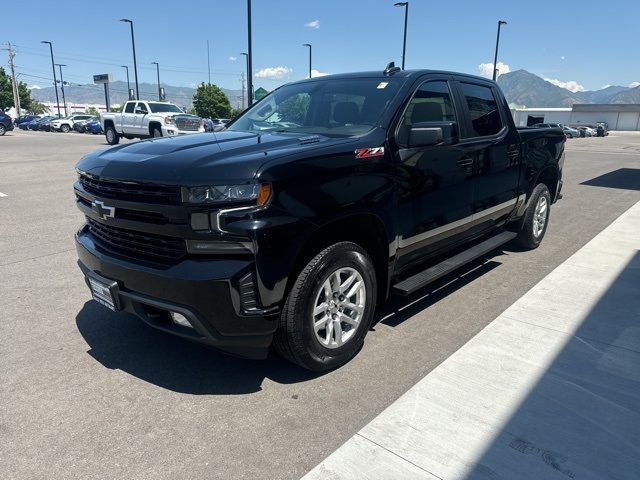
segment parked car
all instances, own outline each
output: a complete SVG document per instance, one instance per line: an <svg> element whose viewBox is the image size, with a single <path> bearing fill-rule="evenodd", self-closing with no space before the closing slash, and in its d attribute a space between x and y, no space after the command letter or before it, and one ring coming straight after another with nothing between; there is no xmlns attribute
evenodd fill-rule
<svg viewBox="0 0 640 480"><path fill-rule="evenodd" d="M36 119L39 119L40 117L36 115L22 115L20 116L14 120L14 124L17 126L21 125L23 123L29 122Z"/></svg>
<svg viewBox="0 0 640 480"><path fill-rule="evenodd" d="M122 113L107 112L100 115L107 142L111 145L119 143L120 138L144 138L168 136L205 132L201 118L194 115L185 114L179 107L170 103L147 101L128 101L124 106Z"/></svg>
<svg viewBox="0 0 640 480"><path fill-rule="evenodd" d="M600 122L597 126L596 131L596 136L599 137L604 137L608 135L609 134L606 124L600 124Z"/></svg>
<svg viewBox="0 0 640 480"><path fill-rule="evenodd" d="M50 127L52 131L60 131L64 133L70 132L75 122L89 120L93 116L86 114L75 114L60 119L56 119L50 122Z"/></svg>
<svg viewBox="0 0 640 480"><path fill-rule="evenodd" d="M497 84L482 77L435 71L405 71L390 65L383 71L326 76L292 83L274 90L215 135L182 136L159 142L145 141L90 153L77 162L78 180L74 185L76 204L87 220L75 237L80 266L94 299L109 309L130 312L156 328L245 357L265 358L271 344L286 358L310 370L327 371L348 362L361 348L377 307L391 295L409 295L446 274L512 240L528 250L538 247L545 236L551 205L560 197L566 136L557 128L516 128L507 102ZM300 95L308 99L300 110L289 107Z"/></svg>
<svg viewBox="0 0 640 480"><path fill-rule="evenodd" d="M577 127L577 129L580 133L580 137L591 137L596 135L596 131L590 127L584 126L579 126L581 127Z"/></svg>
<svg viewBox="0 0 640 480"><path fill-rule="evenodd" d="M14 124L12 119L9 115L4 112L0 111L0 136L4 136L7 131L12 131L14 128Z"/></svg>
<svg viewBox="0 0 640 480"><path fill-rule="evenodd" d="M580 137L580 132L576 129L567 126L563 126L562 129L565 134L568 138L575 138Z"/></svg>
<svg viewBox="0 0 640 480"><path fill-rule="evenodd" d="M97 134L101 134L104 132L103 131L100 120L96 119L86 123L84 127L85 133Z"/></svg>
<svg viewBox="0 0 640 480"><path fill-rule="evenodd" d="M95 117L93 116L88 119L83 120L79 121L75 121L73 126L73 130L80 133L85 133L85 125L93 121L98 120L99 122L99 117Z"/></svg>
<svg viewBox="0 0 640 480"><path fill-rule="evenodd" d="M212 119L213 125L213 131L219 131L223 130L230 121L230 119L222 119L218 118L216 119Z"/></svg>
<svg viewBox="0 0 640 480"><path fill-rule="evenodd" d="M38 122L37 126L37 130L40 131L52 132L51 123L54 121L58 119L58 117L54 117L47 120L40 122Z"/></svg>
<svg viewBox="0 0 640 480"><path fill-rule="evenodd" d="M560 128L560 129L564 128L564 125L560 123L538 123L533 125L532 126L532 127L537 128Z"/></svg>
<svg viewBox="0 0 640 480"><path fill-rule="evenodd" d="M35 131L40 130L41 126L42 125L49 122L58 117L52 116L46 116L36 120L28 123L28 128L29 130L33 130Z"/></svg>

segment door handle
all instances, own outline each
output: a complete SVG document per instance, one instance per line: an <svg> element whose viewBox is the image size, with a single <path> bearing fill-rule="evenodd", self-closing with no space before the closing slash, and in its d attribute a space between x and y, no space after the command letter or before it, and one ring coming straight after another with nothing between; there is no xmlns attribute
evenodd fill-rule
<svg viewBox="0 0 640 480"><path fill-rule="evenodd" d="M463 158L459 160L456 162L457 166L462 167L468 167L473 165L473 159L468 157L467 158Z"/></svg>

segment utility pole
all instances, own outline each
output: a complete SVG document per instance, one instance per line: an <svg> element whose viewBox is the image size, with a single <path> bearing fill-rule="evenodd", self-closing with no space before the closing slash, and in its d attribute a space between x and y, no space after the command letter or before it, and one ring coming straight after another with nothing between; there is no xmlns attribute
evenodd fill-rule
<svg viewBox="0 0 640 480"><path fill-rule="evenodd" d="M8 41L6 51L7 49L9 60L9 65L11 70L12 82L12 88L14 103L16 110L17 117L21 116L21 107L20 102L18 85L16 79L14 60L15 54L12 47L10 42Z"/></svg>

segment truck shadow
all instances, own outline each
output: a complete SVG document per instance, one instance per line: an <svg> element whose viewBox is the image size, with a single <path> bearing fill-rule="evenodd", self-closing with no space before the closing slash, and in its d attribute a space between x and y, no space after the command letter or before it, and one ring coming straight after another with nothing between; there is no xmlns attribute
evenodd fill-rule
<svg viewBox="0 0 640 480"><path fill-rule="evenodd" d="M79 331L89 346L88 354L107 368L121 370L144 381L175 392L197 395L238 395L259 392L265 377L280 384L291 384L308 381L323 375L294 366L272 352L266 361L248 360L229 356L204 345L191 342L153 329L132 315L112 312L93 301L87 301L76 317L76 323ZM480 277L501 263L491 260L481 259L460 270L444 277L428 287L408 297L392 297L376 314L372 328L380 322L392 326L396 326L458 289Z"/></svg>

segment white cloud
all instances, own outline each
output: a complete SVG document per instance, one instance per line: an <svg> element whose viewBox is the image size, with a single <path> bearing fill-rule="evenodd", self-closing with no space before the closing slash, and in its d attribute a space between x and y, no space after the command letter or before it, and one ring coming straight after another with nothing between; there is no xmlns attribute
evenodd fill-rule
<svg viewBox="0 0 640 480"><path fill-rule="evenodd" d="M316 19L306 23L303 25L306 27L314 29L319 29L320 27L320 21Z"/></svg>
<svg viewBox="0 0 640 480"><path fill-rule="evenodd" d="M228 57L229 60L233 62L235 62L237 59L237 57L233 56Z"/></svg>
<svg viewBox="0 0 640 480"><path fill-rule="evenodd" d="M330 73L321 72L315 69L312 69L311 74L312 74L312 78L315 77L320 77L328 75L330 75Z"/></svg>
<svg viewBox="0 0 640 480"><path fill-rule="evenodd" d="M576 81L563 81L556 79L544 78L544 80L552 84L562 88L566 89L574 93L578 92L585 91L584 87Z"/></svg>
<svg viewBox="0 0 640 480"><path fill-rule="evenodd" d="M565 60L565 56L564 55L560 57L561 60Z"/></svg>
<svg viewBox="0 0 640 480"><path fill-rule="evenodd" d="M33 85L27 88L31 89L40 89L42 88L38 85Z"/></svg>
<svg viewBox="0 0 640 480"><path fill-rule="evenodd" d="M478 68L481 76L488 78L492 78L493 74L493 63L483 63L479 65L478 64ZM498 76L502 74L509 73L510 69L509 65L502 62L497 63Z"/></svg>
<svg viewBox="0 0 640 480"><path fill-rule="evenodd" d="M292 71L292 69L287 67L280 66L276 67L269 67L263 68L257 71L255 75L258 78L270 79L275 80L279 80L283 79L289 75Z"/></svg>
<svg viewBox="0 0 640 480"><path fill-rule="evenodd" d="M631 88L633 88L640 87L640 83L639 81L635 81L629 84L630 89Z"/></svg>

